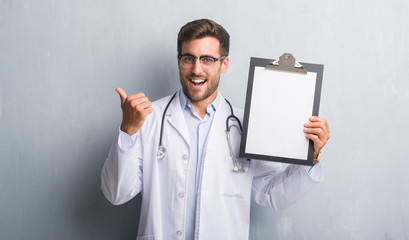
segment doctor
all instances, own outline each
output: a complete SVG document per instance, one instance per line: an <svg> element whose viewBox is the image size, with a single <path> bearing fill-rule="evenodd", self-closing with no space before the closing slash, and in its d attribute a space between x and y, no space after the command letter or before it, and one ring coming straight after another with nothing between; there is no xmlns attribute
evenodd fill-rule
<svg viewBox="0 0 409 240"><path fill-rule="evenodd" d="M143 93L129 95L121 88L116 89L120 97L123 114L123 120L117 137L112 145L101 174L102 191L107 199L115 205L125 203L138 194L142 193L142 202L138 240L198 239L202 240L215 239L248 239L249 233L250 207L251 195L259 205L274 209L283 209L296 201L324 178L320 162L313 167L290 165L284 170L279 163L254 160L238 159L240 133L237 119L230 120L231 131L230 146L226 136L226 118L233 113L241 122L243 110L232 108L218 90L220 75L228 70L229 62L229 35L223 27L211 20L202 19L187 23L178 33L177 58L181 88L173 97L169 96L152 103L148 99ZM329 138L329 128L325 119L318 117L311 117L304 128L307 137L313 141L316 159Z"/></svg>

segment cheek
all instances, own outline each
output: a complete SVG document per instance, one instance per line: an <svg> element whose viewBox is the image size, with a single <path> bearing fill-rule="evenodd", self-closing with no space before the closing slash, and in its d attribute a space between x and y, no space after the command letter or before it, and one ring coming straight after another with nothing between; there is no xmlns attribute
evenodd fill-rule
<svg viewBox="0 0 409 240"><path fill-rule="evenodd" d="M220 79L221 71L220 70L213 73L209 76L213 81L218 81Z"/></svg>
<svg viewBox="0 0 409 240"><path fill-rule="evenodd" d="M180 76L188 76L186 75L190 74L189 70L185 69L183 69L179 68L179 72Z"/></svg>

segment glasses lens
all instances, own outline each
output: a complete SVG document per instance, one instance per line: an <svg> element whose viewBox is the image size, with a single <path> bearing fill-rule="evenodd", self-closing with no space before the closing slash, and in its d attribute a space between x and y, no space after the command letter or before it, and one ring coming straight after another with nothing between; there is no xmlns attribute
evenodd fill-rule
<svg viewBox="0 0 409 240"><path fill-rule="evenodd" d="M181 56L180 61L183 67L190 67L194 64L195 60L195 58L191 56Z"/></svg>
<svg viewBox="0 0 409 240"><path fill-rule="evenodd" d="M214 63L215 62L213 58L207 57L202 57L200 60L202 67L206 69L211 69L213 67Z"/></svg>
<svg viewBox="0 0 409 240"><path fill-rule="evenodd" d="M189 64L190 62L190 64L194 63L195 59L193 56L182 56L181 59L182 62L185 63Z"/></svg>

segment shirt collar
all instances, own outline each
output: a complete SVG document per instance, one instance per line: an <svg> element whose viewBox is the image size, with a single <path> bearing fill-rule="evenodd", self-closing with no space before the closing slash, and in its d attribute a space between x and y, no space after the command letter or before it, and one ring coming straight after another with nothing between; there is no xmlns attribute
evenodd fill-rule
<svg viewBox="0 0 409 240"><path fill-rule="evenodd" d="M191 102L184 93L183 90L181 90L179 95L181 108L187 110L193 114L194 114L194 108L192 103ZM217 91L217 95L213 102L207 106L207 114L210 115L216 111L220 103L220 93L218 92Z"/></svg>

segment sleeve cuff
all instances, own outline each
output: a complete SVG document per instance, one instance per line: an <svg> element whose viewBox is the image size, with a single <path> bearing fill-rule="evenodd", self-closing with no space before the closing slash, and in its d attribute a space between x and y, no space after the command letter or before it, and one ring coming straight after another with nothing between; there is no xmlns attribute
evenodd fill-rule
<svg viewBox="0 0 409 240"><path fill-rule="evenodd" d="M119 129L119 134L118 143L119 147L123 150L128 150L132 149L135 143L135 141L137 137L136 133L131 136L128 134L124 132Z"/></svg>
<svg viewBox="0 0 409 240"><path fill-rule="evenodd" d="M313 166L303 166L308 174L315 180L319 182L321 182L323 180L324 176L322 166L322 165L320 162Z"/></svg>

